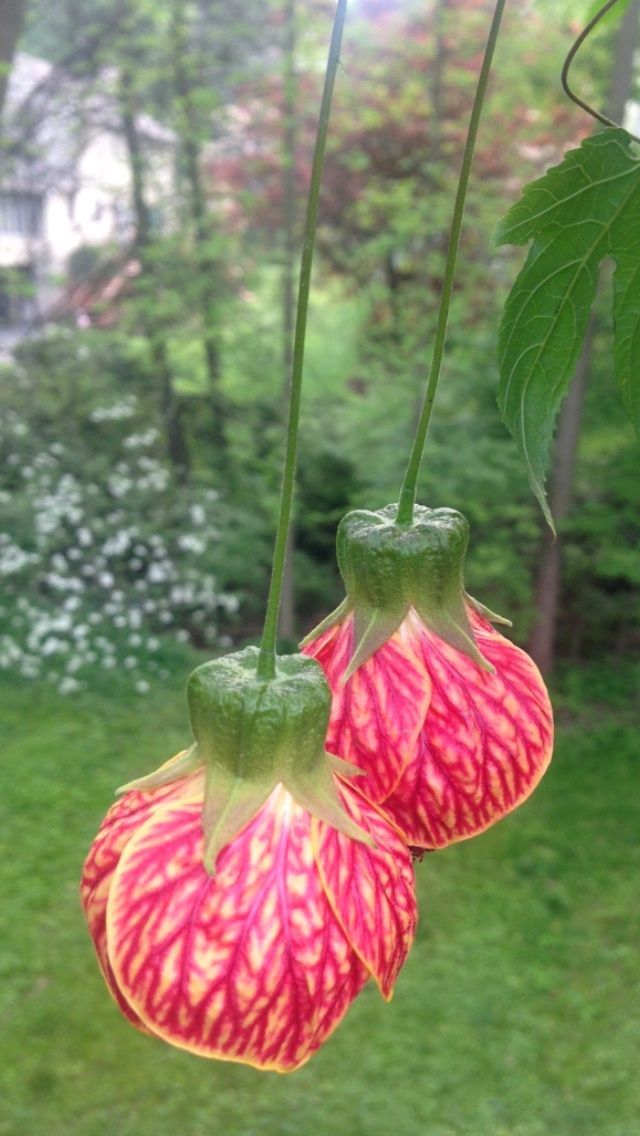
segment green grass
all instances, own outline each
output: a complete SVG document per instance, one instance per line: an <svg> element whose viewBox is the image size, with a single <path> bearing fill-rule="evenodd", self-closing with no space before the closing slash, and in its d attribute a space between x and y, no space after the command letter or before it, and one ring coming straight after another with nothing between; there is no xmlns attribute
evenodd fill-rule
<svg viewBox="0 0 640 1136"><path fill-rule="evenodd" d="M79 911L76 888L80 865L115 785L154 766L184 743L188 731L179 683L133 702L96 693L72 702L42 687L0 686L4 737L1 798L0 925L0 1133L4 1136L509 1136L634 1136L640 1111L637 925L638 842L636 744L630 713L599 706L562 726L554 764L532 801L478 840L426 857L418 869L422 913L418 939L389 1007L369 985L334 1036L302 1071L287 1077L201 1060L138 1034L120 1016L103 988Z"/></svg>

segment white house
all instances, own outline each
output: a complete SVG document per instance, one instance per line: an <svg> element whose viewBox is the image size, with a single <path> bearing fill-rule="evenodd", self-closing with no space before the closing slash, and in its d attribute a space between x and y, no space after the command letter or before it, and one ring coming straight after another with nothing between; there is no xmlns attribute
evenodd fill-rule
<svg viewBox="0 0 640 1136"><path fill-rule="evenodd" d="M59 72L46 60L20 53L15 57L10 77L4 118L3 139L5 155L0 173L0 346L9 347L47 314L67 282L70 256L82 247L116 246L124 249L132 239L131 176L125 142L120 129L116 100L111 93L115 76L105 72L91 90L84 84ZM176 139L174 133L146 115L139 115L137 124L148 167L148 194L150 205L160 212L172 198Z"/></svg>

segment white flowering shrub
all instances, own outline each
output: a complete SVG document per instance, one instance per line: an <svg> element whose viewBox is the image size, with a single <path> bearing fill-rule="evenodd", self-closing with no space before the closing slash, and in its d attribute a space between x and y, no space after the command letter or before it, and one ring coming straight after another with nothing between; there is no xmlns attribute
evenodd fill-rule
<svg viewBox="0 0 640 1136"><path fill-rule="evenodd" d="M222 505L212 487L178 487L162 455L161 436L149 413L148 400L134 390L123 394L115 383L82 380L72 401L61 391L52 391L38 369L21 364L7 371L0 429L0 669L16 672L26 678L50 678L63 693L77 690L95 671L128 675L141 693L164 668L167 638L209 647L226 644L219 630L221 618L237 609L237 597L219 590L211 568L220 556L218 524Z"/></svg>

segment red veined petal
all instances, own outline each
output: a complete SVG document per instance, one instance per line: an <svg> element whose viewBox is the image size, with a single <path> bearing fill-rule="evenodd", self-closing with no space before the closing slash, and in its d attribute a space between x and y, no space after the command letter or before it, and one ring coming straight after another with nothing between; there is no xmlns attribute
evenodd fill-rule
<svg viewBox="0 0 640 1136"><path fill-rule="evenodd" d="M390 998L397 975L406 958L414 936L417 918L413 868L408 848L397 831L370 802L348 785L340 784L341 795L347 811L356 824L374 839L374 847L354 840L319 820L312 821L316 857L323 885L335 912L358 954L376 979L384 998Z"/></svg>
<svg viewBox="0 0 640 1136"><path fill-rule="evenodd" d="M431 676L432 694L430 707L415 755L384 807L412 845L431 849L474 836L500 819L529 796L546 770L552 753L553 733L552 713L546 689L537 668L527 654L495 631L490 624L470 610L477 645L483 656L495 666L496 674L488 673L459 651L445 643L422 625L420 640L423 661Z"/></svg>
<svg viewBox="0 0 640 1136"><path fill-rule="evenodd" d="M330 752L358 766L364 775L358 778L358 787L374 802L383 801L395 787L415 750L418 736L428 710L430 695L429 678L403 626L343 684L342 679L351 659L353 647L353 615L303 648L303 653L315 657L323 668L333 694L331 714L326 744Z"/></svg>
<svg viewBox="0 0 640 1136"><path fill-rule="evenodd" d="M115 802L106 815L84 863L81 881L81 900L100 968L108 988L122 1012L132 1024L145 1032L150 1032L129 1005L118 988L107 954L106 929L106 907L113 876L123 850L140 825L146 821L160 802L203 792L204 772L200 770L194 775L150 792L129 792Z"/></svg>
<svg viewBox="0 0 640 1136"><path fill-rule="evenodd" d="M311 847L309 815L279 786L249 825L220 854L215 877L208 876L202 865L201 806L176 802L159 808L124 849L110 892L107 911L108 952L118 985L143 1021L163 1039L201 1055L245 1062L262 1068L288 1071L301 1065L331 1032L369 975L331 910L320 882Z"/></svg>

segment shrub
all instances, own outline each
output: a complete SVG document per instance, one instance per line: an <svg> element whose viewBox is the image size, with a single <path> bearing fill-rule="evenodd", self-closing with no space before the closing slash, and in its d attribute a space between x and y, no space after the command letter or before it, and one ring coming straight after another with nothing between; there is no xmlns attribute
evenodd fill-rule
<svg viewBox="0 0 640 1136"><path fill-rule="evenodd" d="M94 374L93 333L86 336L65 336L64 353L75 373L71 384L41 365L56 352L42 348L8 371L0 436L0 571L3 587L0 602L0 669L12 670L27 678L49 677L63 693L75 691L91 671L128 672L140 692L147 690L150 677L161 671L165 637L209 647L224 644L219 619L237 608L237 596L219 590L212 567L219 556L221 498L212 486L179 486L162 455L162 440L140 380L136 384L118 356L116 372ZM104 363L105 339L99 340L100 358Z"/></svg>

